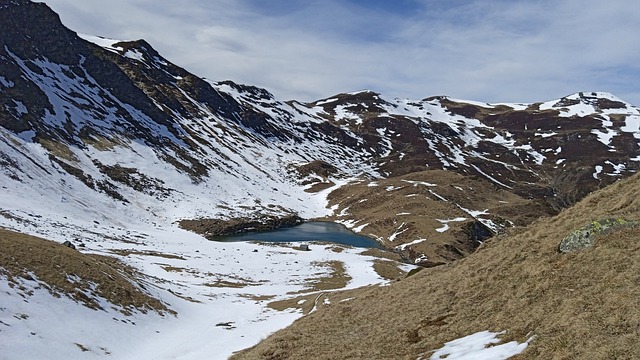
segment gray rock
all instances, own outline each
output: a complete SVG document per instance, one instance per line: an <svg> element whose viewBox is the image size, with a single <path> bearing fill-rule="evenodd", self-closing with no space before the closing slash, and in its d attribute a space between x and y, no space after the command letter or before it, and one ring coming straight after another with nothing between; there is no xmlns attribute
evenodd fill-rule
<svg viewBox="0 0 640 360"><path fill-rule="evenodd" d="M582 250L590 247L594 246L596 241L594 236L588 227L576 230L562 240L559 245L559 252L565 253Z"/></svg>
<svg viewBox="0 0 640 360"><path fill-rule="evenodd" d="M634 221L630 221L620 218L610 218L594 221L578 229L573 231L560 242L559 247L559 251L563 253L567 253L581 250L592 247L596 244L596 240L600 235L607 234L619 229L628 227L637 226L638 222Z"/></svg>
<svg viewBox="0 0 640 360"><path fill-rule="evenodd" d="M68 241L63 242L62 245L70 248L75 250L76 248L76 246L74 244L67 240Z"/></svg>

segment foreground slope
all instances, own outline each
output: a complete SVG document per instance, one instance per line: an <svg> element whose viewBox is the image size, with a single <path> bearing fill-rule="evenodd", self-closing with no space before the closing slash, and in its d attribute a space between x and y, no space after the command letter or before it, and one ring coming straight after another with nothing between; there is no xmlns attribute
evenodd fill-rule
<svg viewBox="0 0 640 360"><path fill-rule="evenodd" d="M142 275L113 257L93 254L84 254L66 246L62 246L55 242L7 230L0 228L0 247L4 250L0 254L0 277L7 279L10 288L21 288L24 280L33 281L37 288L43 287L56 296L66 296L90 308L104 311L103 304L108 303L122 313L126 314L136 311L146 312L152 310L164 313L168 311L166 306L146 293L142 284L136 280ZM20 289L26 292L25 288Z"/></svg>
<svg viewBox="0 0 640 360"><path fill-rule="evenodd" d="M636 175L587 196L583 201L553 217L540 220L526 228L516 230L490 241L469 257L448 265L424 270L389 286L356 291L343 296L348 301L335 301L329 296L329 304L271 336L257 346L237 355L233 359L276 359L303 358L309 354L318 359L368 358L373 359L416 359L423 353L425 359L446 342L482 331L506 332L501 338L521 342L531 339L528 346L518 359L631 359L640 357L640 347L637 342L640 326L640 275L639 228L631 227L603 235L593 248L566 254L558 252L559 241L574 230L595 220L620 217L631 220L640 220L640 176Z"/></svg>
<svg viewBox="0 0 640 360"><path fill-rule="evenodd" d="M272 306L272 302L282 302L294 297L307 297L309 306L318 293L387 282L376 269L381 262L399 274L403 273L397 262L382 260L362 253L364 249L342 248L330 245L311 245L311 251L299 251L287 245L278 246L252 243L223 243L208 241L197 235L177 229L148 227L115 234L108 240L95 235L100 241L85 243L79 252L54 242L0 229L0 315L0 340L3 359L93 359L100 358L123 359L225 359L235 351L253 345L273 331L284 327L302 315L302 310Z"/></svg>

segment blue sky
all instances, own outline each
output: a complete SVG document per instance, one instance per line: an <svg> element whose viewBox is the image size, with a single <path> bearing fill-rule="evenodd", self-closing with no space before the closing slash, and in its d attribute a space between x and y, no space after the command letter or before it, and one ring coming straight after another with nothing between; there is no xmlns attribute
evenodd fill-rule
<svg viewBox="0 0 640 360"><path fill-rule="evenodd" d="M165 2L150 0L44 0L59 14L66 25L78 32L125 40L144 38L169 60L200 76L213 80L230 80L266 88L282 100L312 101L341 92L369 89L390 97L418 99L436 95L491 102L532 102L552 99L580 91L608 91L640 107L640 40L640 8L634 0L597 1L593 0L392 0L184 0Z"/></svg>

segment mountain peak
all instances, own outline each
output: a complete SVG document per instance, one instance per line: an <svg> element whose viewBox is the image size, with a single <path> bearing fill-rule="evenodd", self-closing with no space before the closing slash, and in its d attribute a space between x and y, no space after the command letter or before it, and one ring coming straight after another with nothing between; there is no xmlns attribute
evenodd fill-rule
<svg viewBox="0 0 640 360"><path fill-rule="evenodd" d="M580 92L568 95L556 100L547 101L539 104L539 110L559 109L561 113L578 115L594 112L610 111L615 109L623 111L633 111L634 106L625 102L621 99L608 92Z"/></svg>
<svg viewBox="0 0 640 360"><path fill-rule="evenodd" d="M79 37L102 48L118 54L124 57L144 63L148 66L159 67L167 63L161 55L144 39L134 40L117 40L104 37L85 34L78 34Z"/></svg>
<svg viewBox="0 0 640 360"><path fill-rule="evenodd" d="M0 42L9 48L9 50L25 59L33 59L44 56L55 62L69 64L74 62L73 52L68 49L77 45L77 39L74 32L65 27L56 13L43 3L36 3L25 0L16 0L14 1L4 1L0 9L0 16L3 20L0 24Z"/></svg>

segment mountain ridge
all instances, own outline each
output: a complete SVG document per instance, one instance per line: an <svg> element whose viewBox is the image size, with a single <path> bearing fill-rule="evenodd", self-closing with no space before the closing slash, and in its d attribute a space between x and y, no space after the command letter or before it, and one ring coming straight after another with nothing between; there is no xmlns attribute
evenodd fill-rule
<svg viewBox="0 0 640 360"><path fill-rule="evenodd" d="M71 184L76 194L87 193L80 203L93 201L92 189L104 203L141 204L135 212L154 218L166 203L180 204L181 213L163 211L167 220L260 217L259 213L307 218L331 216L324 191L365 179L388 178L441 169L481 179L495 186L547 207L543 214L558 212L594 190L636 171L640 160L640 110L608 93L581 92L555 100L529 104L491 104L436 95L422 100L390 99L368 90L339 94L309 103L279 101L267 90L230 81L213 82L204 80L167 61L144 40L122 41L86 35L79 37L60 23L59 17L45 6L25 1L4 3L5 18L13 18L12 29L22 28L30 15L44 19L41 26L21 32L3 31L1 102L5 109L0 120L3 127L3 171L8 179L29 178L21 168L36 165L41 171L61 178L55 182ZM379 239L385 246L394 247L425 237L406 238L402 233L390 240L390 235L402 230L393 227L366 234ZM307 173L302 179L296 168L320 161L335 168L330 175ZM481 201L464 207L477 213L485 210ZM343 201L334 197L335 214L344 212ZM352 215L343 222L356 225ZM509 217L497 221L508 225Z"/></svg>

